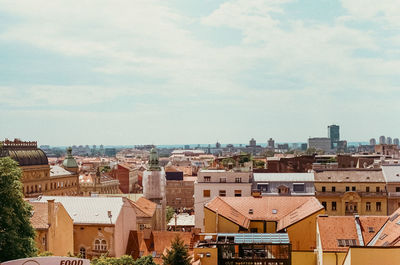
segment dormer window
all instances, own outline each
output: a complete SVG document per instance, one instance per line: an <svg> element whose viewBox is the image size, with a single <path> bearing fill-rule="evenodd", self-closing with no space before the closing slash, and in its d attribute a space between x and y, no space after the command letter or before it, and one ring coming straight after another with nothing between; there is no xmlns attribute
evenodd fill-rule
<svg viewBox="0 0 400 265"><path fill-rule="evenodd" d="M249 209L249 214L253 214L253 209Z"/></svg>

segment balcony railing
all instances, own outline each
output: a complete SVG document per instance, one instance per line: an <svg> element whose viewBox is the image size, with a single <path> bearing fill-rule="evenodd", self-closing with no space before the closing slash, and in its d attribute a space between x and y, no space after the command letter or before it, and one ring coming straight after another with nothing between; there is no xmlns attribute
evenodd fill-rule
<svg viewBox="0 0 400 265"><path fill-rule="evenodd" d="M339 192L341 191L336 192L328 191L324 192L320 191L316 191L316 196L325 197L323 196L330 197L335 197L342 196L346 193L351 192L355 192L361 196L362 197L385 197L389 194L385 191L377 192L363 192L357 191ZM400 192L398 193L399 195L397 196L400 196Z"/></svg>

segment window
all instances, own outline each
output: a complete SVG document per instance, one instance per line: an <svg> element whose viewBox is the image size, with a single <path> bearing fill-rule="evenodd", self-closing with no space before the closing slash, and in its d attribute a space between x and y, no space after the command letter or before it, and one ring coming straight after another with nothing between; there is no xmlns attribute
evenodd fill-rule
<svg viewBox="0 0 400 265"><path fill-rule="evenodd" d="M366 211L371 211L371 202L366 202Z"/></svg>
<svg viewBox="0 0 400 265"><path fill-rule="evenodd" d="M356 187L354 186L352 186L352 191L356 191Z"/></svg>
<svg viewBox="0 0 400 265"><path fill-rule="evenodd" d="M396 187L396 192L400 192L400 187Z"/></svg>
<svg viewBox="0 0 400 265"><path fill-rule="evenodd" d="M335 192L336 192L336 187L334 186L333 185L331 189L333 189L330 191Z"/></svg>
<svg viewBox="0 0 400 265"><path fill-rule="evenodd" d="M326 192L326 187L324 186L322 186L322 192Z"/></svg>
<svg viewBox="0 0 400 265"><path fill-rule="evenodd" d="M368 185L366 188L366 192L370 192L370 187Z"/></svg>
<svg viewBox="0 0 400 265"><path fill-rule="evenodd" d="M258 185L257 186L258 190L260 190L262 192L268 192L268 184L260 184Z"/></svg>
<svg viewBox="0 0 400 265"><path fill-rule="evenodd" d="M242 193L242 191L240 190L235 190L234 192L234 196L237 197L241 197Z"/></svg>
<svg viewBox="0 0 400 265"><path fill-rule="evenodd" d="M226 190L219 190L219 196L221 197L225 197L226 195Z"/></svg>
<svg viewBox="0 0 400 265"><path fill-rule="evenodd" d="M42 245L45 246L46 246L46 239L45 235L42 239Z"/></svg>
<svg viewBox="0 0 400 265"><path fill-rule="evenodd" d="M327 209L327 202L322 202L322 204L325 210Z"/></svg>
<svg viewBox="0 0 400 265"><path fill-rule="evenodd" d="M258 231L258 229L256 228L250 228L250 232L253 233L257 233Z"/></svg>
<svg viewBox="0 0 400 265"><path fill-rule="evenodd" d="M241 183L242 181L242 179L240 178L235 178L235 182L237 183Z"/></svg>
<svg viewBox="0 0 400 265"><path fill-rule="evenodd" d="M293 188L294 192L304 192L305 189L304 184L293 184Z"/></svg>
<svg viewBox="0 0 400 265"><path fill-rule="evenodd" d="M380 187L378 187L380 186L376 187L376 192L379 193L380 191Z"/></svg>
<svg viewBox="0 0 400 265"><path fill-rule="evenodd" d="M204 178L204 182L210 182L211 181L211 177L209 176L205 176Z"/></svg>
<svg viewBox="0 0 400 265"><path fill-rule="evenodd" d="M348 186L346 186L346 192L350 191L350 187Z"/></svg>
<svg viewBox="0 0 400 265"><path fill-rule="evenodd" d="M139 224L139 230L144 230L145 229L145 225L143 224Z"/></svg>
<svg viewBox="0 0 400 265"><path fill-rule="evenodd" d="M96 239L94 245L94 250L101 251L103 251L107 250L107 244L105 240L103 239Z"/></svg>
<svg viewBox="0 0 400 265"><path fill-rule="evenodd" d="M86 251L84 247L81 247L79 251L81 258L85 259L86 257Z"/></svg>
<svg viewBox="0 0 400 265"><path fill-rule="evenodd" d="M203 190L203 197L210 197L210 190Z"/></svg>
<svg viewBox="0 0 400 265"><path fill-rule="evenodd" d="M336 240L338 241L338 246L340 247L355 246L357 245L357 240L355 239L340 239Z"/></svg>
<svg viewBox="0 0 400 265"><path fill-rule="evenodd" d="M368 227L369 234L370 233L374 233L375 231L374 232L374 227Z"/></svg>
<svg viewBox="0 0 400 265"><path fill-rule="evenodd" d="M226 178L220 178L220 183L226 183Z"/></svg>
<svg viewBox="0 0 400 265"><path fill-rule="evenodd" d="M332 208L331 206L332 211L336 211L337 207L336 203L334 200L332 203Z"/></svg>
<svg viewBox="0 0 400 265"><path fill-rule="evenodd" d="M381 211L381 202L376 202L376 211Z"/></svg>

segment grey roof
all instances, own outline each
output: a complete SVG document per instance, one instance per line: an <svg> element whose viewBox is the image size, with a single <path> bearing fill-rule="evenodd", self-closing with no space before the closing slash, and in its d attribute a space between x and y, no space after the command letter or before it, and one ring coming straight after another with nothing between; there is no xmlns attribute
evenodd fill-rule
<svg viewBox="0 0 400 265"><path fill-rule="evenodd" d="M168 226L176 226L174 225L181 226L195 226L195 215L190 215L186 213L182 213L175 216L177 217L172 217L168 224ZM176 224L175 225L175 221L176 219Z"/></svg>
<svg viewBox="0 0 400 265"><path fill-rule="evenodd" d="M384 165L386 166L382 166L382 171L386 182L400 182L400 165Z"/></svg>
<svg viewBox="0 0 400 265"><path fill-rule="evenodd" d="M50 166L50 177L56 177L61 176L72 175L72 173L57 165L53 166Z"/></svg>
<svg viewBox="0 0 400 265"><path fill-rule="evenodd" d="M314 182L314 173L254 173L253 176L254 182L267 182L271 181L276 182Z"/></svg>
<svg viewBox="0 0 400 265"><path fill-rule="evenodd" d="M224 234L218 234L217 237L217 241L225 240L223 239L229 237L234 237L234 243L241 244L275 244L290 244L290 242L289 237L287 233L245 233L233 234L235 233L229 234Z"/></svg>
<svg viewBox="0 0 400 265"><path fill-rule="evenodd" d="M200 172L209 173L218 173L227 172L226 170L222 170L214 169L216 170L212 169L203 169L201 170L200 171Z"/></svg>
<svg viewBox="0 0 400 265"><path fill-rule="evenodd" d="M122 197L84 197L62 196L42 196L37 199L39 201L55 200L55 202L61 202L73 220L74 224L115 224L124 203ZM111 211L111 219L108 215L108 211Z"/></svg>

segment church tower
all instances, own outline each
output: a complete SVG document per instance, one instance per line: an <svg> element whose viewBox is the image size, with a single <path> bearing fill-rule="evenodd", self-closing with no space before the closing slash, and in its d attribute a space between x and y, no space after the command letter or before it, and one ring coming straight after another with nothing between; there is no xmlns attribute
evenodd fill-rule
<svg viewBox="0 0 400 265"><path fill-rule="evenodd" d="M165 170L159 166L158 154L155 148L151 148L150 155L148 165L148 169L143 172L143 196L147 199L157 204L156 213L156 227L152 228L155 230L166 230L166 194L165 189L166 185Z"/></svg>

